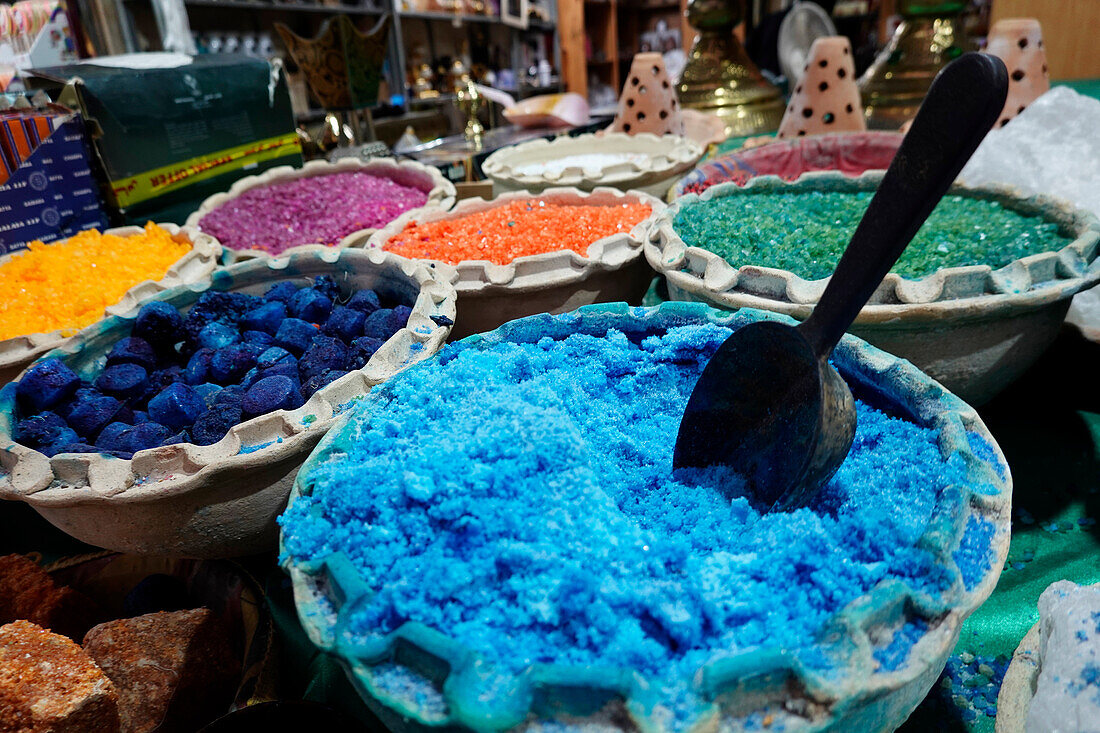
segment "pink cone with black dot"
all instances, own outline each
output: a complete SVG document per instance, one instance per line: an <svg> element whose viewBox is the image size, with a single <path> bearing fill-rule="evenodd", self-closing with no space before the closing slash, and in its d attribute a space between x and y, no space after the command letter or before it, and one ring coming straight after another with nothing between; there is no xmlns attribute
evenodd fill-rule
<svg viewBox="0 0 1100 733"><path fill-rule="evenodd" d="M638 53L634 57L620 97L617 114L609 129L614 132L623 132L628 134L651 133L659 136L666 134L684 136L684 125L676 93L666 71L662 55L658 53Z"/></svg>
<svg viewBox="0 0 1100 733"><path fill-rule="evenodd" d="M1005 64L1009 73L1009 89L1005 107L994 126L1002 127L1023 111L1036 99L1051 89L1040 23L1035 18L1008 18L996 22L990 30L986 52L999 57Z"/></svg>
<svg viewBox="0 0 1100 733"><path fill-rule="evenodd" d="M867 130L857 86L850 43L845 36L821 37L813 43L802 78L795 87L776 136L781 139L837 132L861 132Z"/></svg>

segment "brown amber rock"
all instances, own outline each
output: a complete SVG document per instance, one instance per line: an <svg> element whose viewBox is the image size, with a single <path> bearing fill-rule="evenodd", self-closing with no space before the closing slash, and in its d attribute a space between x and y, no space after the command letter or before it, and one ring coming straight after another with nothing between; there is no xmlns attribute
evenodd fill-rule
<svg viewBox="0 0 1100 733"><path fill-rule="evenodd" d="M57 585L46 571L31 559L17 554L0 556L0 624L20 620L27 620L52 631L79 641L94 622L95 607L92 601L78 591Z"/></svg>
<svg viewBox="0 0 1100 733"><path fill-rule="evenodd" d="M117 733L120 729L117 694L110 680L79 646L68 638L48 631L28 621L17 621L0 627L0 731L15 733L85 733Z"/></svg>
<svg viewBox="0 0 1100 733"><path fill-rule="evenodd" d="M226 712L233 699L240 674L239 659L232 651L226 631L216 616L207 608L193 610L155 613L103 623L90 630L84 640L84 648L113 681L119 693L123 729L129 733L142 733L156 729L158 733L191 732Z"/></svg>

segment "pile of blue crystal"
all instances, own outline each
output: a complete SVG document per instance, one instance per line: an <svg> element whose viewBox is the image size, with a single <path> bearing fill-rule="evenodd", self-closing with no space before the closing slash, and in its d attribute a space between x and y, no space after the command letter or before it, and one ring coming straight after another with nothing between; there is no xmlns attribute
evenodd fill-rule
<svg viewBox="0 0 1100 733"><path fill-rule="evenodd" d="M298 408L318 390L349 372L361 368L388 338L405 326L412 309L406 304L386 301L375 290L363 289L343 299L337 284L330 276L319 276L307 288L285 281L272 286L262 297L234 292L206 291L185 316L167 302L153 302L141 307L130 335L118 340L107 355L105 367L92 380L83 379L58 359L45 359L33 366L17 384L16 441L50 456L60 453L102 453L127 459L140 450L177 443L208 445L218 442L238 423L275 410Z"/></svg>

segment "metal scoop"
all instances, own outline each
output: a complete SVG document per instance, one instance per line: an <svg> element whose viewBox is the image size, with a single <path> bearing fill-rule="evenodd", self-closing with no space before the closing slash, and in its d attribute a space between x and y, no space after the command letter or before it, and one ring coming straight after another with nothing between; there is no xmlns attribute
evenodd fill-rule
<svg viewBox="0 0 1100 733"><path fill-rule="evenodd" d="M757 322L741 327L726 340L709 361L693 391L681 422L674 453L674 468L724 466L744 477L756 498L776 511L804 506L841 465L852 444L856 423L854 401L846 383L827 361L833 349L959 173L1001 112L1006 99L1008 80L1005 65L995 56L968 52L940 71L819 301L806 321L795 327L773 322Z"/></svg>

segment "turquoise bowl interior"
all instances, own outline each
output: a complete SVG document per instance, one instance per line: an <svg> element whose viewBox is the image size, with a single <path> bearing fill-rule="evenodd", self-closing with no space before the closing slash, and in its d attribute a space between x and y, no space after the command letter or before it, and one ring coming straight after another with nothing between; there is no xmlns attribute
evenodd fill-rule
<svg viewBox="0 0 1100 733"><path fill-rule="evenodd" d="M807 667L794 652L783 649L753 650L708 663L697 671L692 682L707 706L706 714L690 723L689 730L755 730L766 719L775 731L889 731L901 724L935 682L958 638L961 622L991 593L1008 550L1011 480L1005 458L974 410L908 363L847 335L834 353L834 363L859 398L936 431L942 455L959 454L965 466L966 482L944 489L920 546L931 551L950 580L949 589L936 596L918 591L897 580L886 580L842 609L820 630L824 638L842 648L842 662L826 676ZM533 664L488 699L475 693L484 662L442 630L409 621L387 634L359 640L346 631L343 610L354 606L372 592L347 558L338 552L312 564L286 560L283 565L292 577L299 618L314 644L338 657L366 703L392 730L537 730L549 723L567 729L620 728L659 731L668 729L653 688L632 669ZM577 332L598 335L614 329L628 333L650 333L677 326L709 322L733 328L762 319L790 322L786 317L755 310L719 311L697 303L669 302L655 308L632 308L624 304L592 305L562 316L531 316L459 342L471 348L489 348L500 342L564 337ZM893 669L880 668L874 656L917 618L924 623L902 662ZM306 490L312 466L329 458L346 422L340 422L329 432L302 467L291 494L292 503ZM956 561L962 547L987 561L987 570L964 578ZM371 394L362 407L370 410Z"/></svg>

